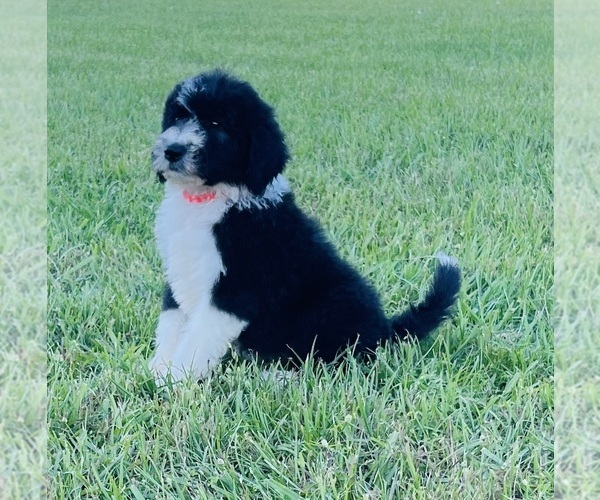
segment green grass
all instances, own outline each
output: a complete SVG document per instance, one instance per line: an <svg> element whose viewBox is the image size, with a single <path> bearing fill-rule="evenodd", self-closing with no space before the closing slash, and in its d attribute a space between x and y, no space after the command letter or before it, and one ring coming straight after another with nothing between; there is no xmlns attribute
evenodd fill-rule
<svg viewBox="0 0 600 500"><path fill-rule="evenodd" d="M0 43L2 50L0 61L0 126L2 130L2 151L0 155L0 212L2 216L0 227L0 499L19 498L43 498L46 468L46 428L45 424L46 376L45 364L46 340L45 316L46 310L46 266L44 241L46 236L46 18L44 2L26 0L3 6L0 24Z"/></svg>
<svg viewBox="0 0 600 500"><path fill-rule="evenodd" d="M304 2L179 2L173 5L153 0L142 4L61 2L51 5L49 19L49 443L51 495L58 498L522 498L553 496L554 467L553 433L552 230L552 3L547 1L455 2ZM418 298L431 278L434 252L441 249L460 258L465 279L456 317L423 346L409 344L382 351L370 367L349 360L346 371L310 364L282 386L272 377L264 381L257 366L240 362L221 367L209 381L157 389L145 367L160 306L161 270L152 235L153 215L162 194L150 171L149 150L158 130L163 99L176 81L213 66L226 67L250 81L276 109L294 156L287 173L301 206L321 220L339 250L376 284L390 315Z"/></svg>
<svg viewBox="0 0 600 500"><path fill-rule="evenodd" d="M555 229L556 251L555 263L556 281L556 388L557 392L556 421L557 471L556 480L556 494L563 498L600 498L600 337L600 238L598 230L598 214L600 210L600 127L597 119L600 108L600 68L595 48L600 41L596 26L600 21L600 7L593 2L578 0L574 2L561 1L557 4L555 56L555 84L556 190Z"/></svg>

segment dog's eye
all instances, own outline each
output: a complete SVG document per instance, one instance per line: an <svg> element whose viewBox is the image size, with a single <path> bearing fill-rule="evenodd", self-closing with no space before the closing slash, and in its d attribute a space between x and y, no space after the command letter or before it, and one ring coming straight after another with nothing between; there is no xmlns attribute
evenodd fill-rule
<svg viewBox="0 0 600 500"><path fill-rule="evenodd" d="M201 120L202 125L207 129L224 130L224 127L221 121L207 119L205 120Z"/></svg>

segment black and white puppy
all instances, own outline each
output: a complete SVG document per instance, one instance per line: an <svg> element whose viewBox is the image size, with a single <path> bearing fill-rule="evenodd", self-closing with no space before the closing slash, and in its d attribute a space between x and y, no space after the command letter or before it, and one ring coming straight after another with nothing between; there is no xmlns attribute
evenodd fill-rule
<svg viewBox="0 0 600 500"><path fill-rule="evenodd" d="M169 373L175 381L189 374L199 379L208 375L232 344L263 359L303 360L310 354L329 362L348 346L354 346L357 353L375 350L380 344L413 336L420 340L447 318L460 288L460 273L455 259L441 255L431 288L422 302L392 319L385 316L376 292L353 267L341 259L318 225L298 208L289 186L282 173L288 159L288 151L273 111L249 84L218 70L195 76L177 85L166 100L161 133L151 154L154 171L165 184L165 197L156 216L156 237L167 280L156 336L156 352L149 365L158 380L166 378Z"/></svg>

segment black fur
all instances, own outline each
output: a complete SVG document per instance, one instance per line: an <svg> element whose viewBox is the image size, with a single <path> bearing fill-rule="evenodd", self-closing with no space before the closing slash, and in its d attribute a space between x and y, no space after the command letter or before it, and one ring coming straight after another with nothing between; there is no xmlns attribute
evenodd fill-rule
<svg viewBox="0 0 600 500"><path fill-rule="evenodd" d="M250 322L238 340L243 347L269 358L297 356L303 360L313 349L318 356L328 361L333 360L341 348L358 341L358 350L374 349L380 341L392 337L392 328L382 311L377 294L350 265L341 260L316 223L304 215L294 202L292 195L287 195L282 203L268 209L230 210L213 231L227 272L216 285L213 291L214 305Z"/></svg>
<svg viewBox="0 0 600 500"><path fill-rule="evenodd" d="M317 223L299 209L291 193L285 195L282 202L263 208L241 208L234 205L212 229L226 271L214 286L212 300L215 306L248 322L238 341L242 348L252 351L264 358L305 359L311 352L329 362L348 346L356 345L356 352L372 351L384 342L410 337L423 338L448 317L460 288L460 271L452 261L440 261L431 288L423 301L391 319L386 317L374 288L349 264L342 260ZM206 145L197 160L197 173L211 185L222 183L245 186L256 195L264 193L266 187L284 168L289 155L283 135L275 119L273 111L249 85L218 71L198 76L188 84L183 106L181 102L181 84L177 86L167 100L163 121L163 131L181 120L194 116L201 124L207 135ZM168 286L164 300L165 309L177 306ZM189 93L189 88L197 88L199 92Z"/></svg>
<svg viewBox="0 0 600 500"><path fill-rule="evenodd" d="M164 286L163 297L162 310L177 309L179 305L174 297L171 287L168 284Z"/></svg>

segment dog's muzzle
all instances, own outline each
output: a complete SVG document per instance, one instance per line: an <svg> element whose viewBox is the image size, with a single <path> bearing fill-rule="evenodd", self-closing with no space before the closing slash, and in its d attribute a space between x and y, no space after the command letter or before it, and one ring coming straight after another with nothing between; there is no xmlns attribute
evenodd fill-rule
<svg viewBox="0 0 600 500"><path fill-rule="evenodd" d="M155 171L160 181L164 182L166 178L173 174L180 176L185 176L194 175L195 171L195 160L205 141L205 134L197 121L192 119L168 128L159 136L152 152L152 163Z"/></svg>

